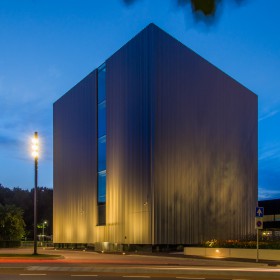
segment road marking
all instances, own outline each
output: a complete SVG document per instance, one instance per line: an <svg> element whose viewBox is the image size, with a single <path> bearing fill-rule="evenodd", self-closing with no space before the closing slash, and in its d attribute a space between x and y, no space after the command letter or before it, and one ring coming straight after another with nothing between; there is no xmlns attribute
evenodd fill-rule
<svg viewBox="0 0 280 280"><path fill-rule="evenodd" d="M44 276L47 274L18 274L21 276Z"/></svg>
<svg viewBox="0 0 280 280"><path fill-rule="evenodd" d="M96 277L99 275L71 275L71 277Z"/></svg>
<svg viewBox="0 0 280 280"><path fill-rule="evenodd" d="M178 279L186 279L199 280L197 279L203 280L207 278L201 278L187 277L175 277Z"/></svg>
<svg viewBox="0 0 280 280"><path fill-rule="evenodd" d="M8 267L2 266L1 265L1 269L9 269L12 267L10 266L6 266ZM22 267L16 267L14 266L11 268L16 269L22 269Z"/></svg>
<svg viewBox="0 0 280 280"><path fill-rule="evenodd" d="M152 276L142 276L136 275L138 276L123 276L121 277L130 278L149 278Z"/></svg>

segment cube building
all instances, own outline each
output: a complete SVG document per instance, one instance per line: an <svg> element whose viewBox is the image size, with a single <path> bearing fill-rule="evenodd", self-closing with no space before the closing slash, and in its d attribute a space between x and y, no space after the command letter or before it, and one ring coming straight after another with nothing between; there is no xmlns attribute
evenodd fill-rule
<svg viewBox="0 0 280 280"><path fill-rule="evenodd" d="M54 242L62 244L89 244L115 246L127 244L158 245L194 244L213 239L239 239L254 232L254 216L257 203L258 153L258 101L256 95L155 25L150 24L97 68L54 103Z"/></svg>

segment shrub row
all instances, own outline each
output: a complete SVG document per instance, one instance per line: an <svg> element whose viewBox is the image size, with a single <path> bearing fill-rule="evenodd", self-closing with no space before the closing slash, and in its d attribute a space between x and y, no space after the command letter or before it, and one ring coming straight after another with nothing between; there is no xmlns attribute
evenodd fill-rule
<svg viewBox="0 0 280 280"><path fill-rule="evenodd" d="M13 248L20 247L21 245L21 241L1 241L0 239L0 248Z"/></svg>
<svg viewBox="0 0 280 280"><path fill-rule="evenodd" d="M219 248L249 248L251 249L256 248L257 244L257 240L224 240L220 240L212 239L214 240L207 241L201 244L196 245L200 247ZM262 249L280 249L280 241L278 240L266 240L260 239L259 244L259 248Z"/></svg>

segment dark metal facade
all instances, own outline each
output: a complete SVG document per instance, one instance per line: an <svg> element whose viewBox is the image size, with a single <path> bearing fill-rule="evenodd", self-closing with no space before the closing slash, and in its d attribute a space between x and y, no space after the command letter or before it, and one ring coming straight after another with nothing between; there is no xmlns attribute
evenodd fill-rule
<svg viewBox="0 0 280 280"><path fill-rule="evenodd" d="M150 107L149 58L149 30L146 29L129 42L110 58L106 61L107 69L107 171L108 184L107 187L108 195L107 199L108 219L108 224L117 224L117 227L113 227L116 231L117 242L133 244L144 244L151 243L151 226L150 215L152 206L150 197L151 165L150 160L151 156L150 145L151 136L150 129Z"/></svg>
<svg viewBox="0 0 280 280"><path fill-rule="evenodd" d="M154 113L154 140L153 144L154 166L153 178L154 190L154 227L155 243L166 244L195 243L206 240L214 239L230 239L242 237L253 232L255 207L257 203L257 170L258 128L257 96L186 47L157 28L152 28L153 54L151 77L152 89L154 97L153 109Z"/></svg>
<svg viewBox="0 0 280 280"><path fill-rule="evenodd" d="M96 186L97 178L96 152L97 142L96 117L96 71L94 71L58 100L54 105L54 202L54 214L53 218L54 226L54 240L58 243L79 243L92 242L94 234L93 229L97 222L97 190Z"/></svg>
<svg viewBox="0 0 280 280"><path fill-rule="evenodd" d="M106 225L97 227L96 122L96 71L93 72L54 104L54 242L59 243L84 243L103 242L137 244L180 244L193 243L214 238L219 239L237 238L253 232L255 208L257 204L257 96L164 32L152 23L106 61L107 151Z"/></svg>

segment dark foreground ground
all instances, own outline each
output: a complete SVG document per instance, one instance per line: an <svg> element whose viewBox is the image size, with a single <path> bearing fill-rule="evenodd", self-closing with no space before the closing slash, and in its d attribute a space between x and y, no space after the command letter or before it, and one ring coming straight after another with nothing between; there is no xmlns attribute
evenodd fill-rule
<svg viewBox="0 0 280 280"><path fill-rule="evenodd" d="M205 279L209 280L220 279L228 280L259 279L280 279L280 266L276 263L270 263L264 262L256 263L252 261L244 260L232 261L234 260L196 258L192 257L186 257L181 254L113 254L105 254L93 252L68 250L55 250L51 248L46 249L38 248L39 257L32 257L33 248L25 249L0 249L0 279L10 280L25 279L41 280L46 279L85 279L122 279L126 278L141 279L145 278L160 279Z"/></svg>

